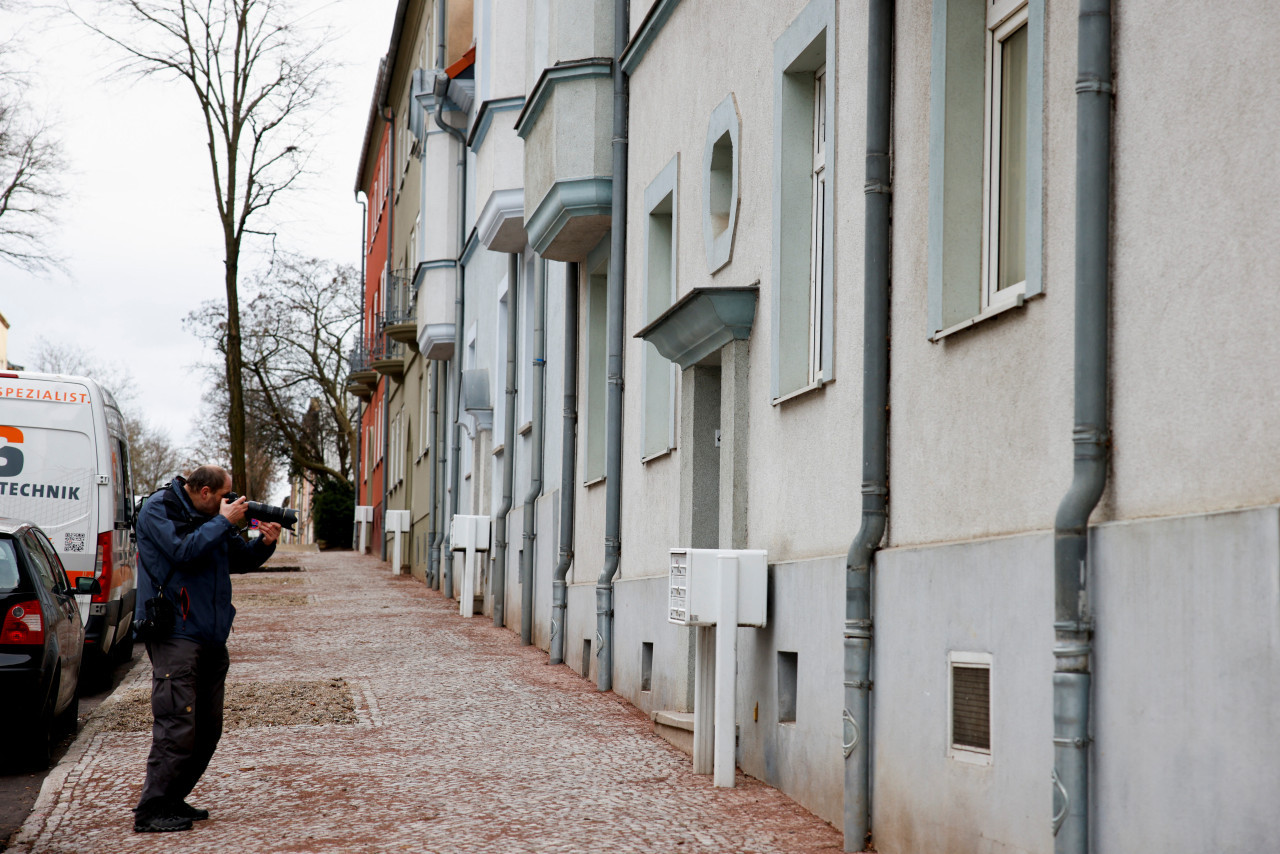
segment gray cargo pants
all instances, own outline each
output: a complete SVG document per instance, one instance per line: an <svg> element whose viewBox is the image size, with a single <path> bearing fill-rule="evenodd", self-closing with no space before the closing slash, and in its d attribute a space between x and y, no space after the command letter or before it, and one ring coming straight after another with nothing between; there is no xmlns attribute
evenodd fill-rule
<svg viewBox="0 0 1280 854"><path fill-rule="evenodd" d="M146 779L138 807L140 811L156 807L150 802L162 799L175 802L184 800L205 772L222 733L225 680L230 663L226 645L202 644L183 638L170 638L146 644L153 670L152 692L153 740L147 763Z"/></svg>

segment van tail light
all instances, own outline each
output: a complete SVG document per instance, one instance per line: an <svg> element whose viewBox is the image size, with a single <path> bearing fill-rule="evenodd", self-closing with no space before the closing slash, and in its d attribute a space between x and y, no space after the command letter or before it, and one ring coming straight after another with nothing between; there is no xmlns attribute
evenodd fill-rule
<svg viewBox="0 0 1280 854"><path fill-rule="evenodd" d="M92 596L91 603L106 603L110 601L111 586L113 571L113 534L110 530L98 534L96 561L94 575L100 582L100 591Z"/></svg>
<svg viewBox="0 0 1280 854"><path fill-rule="evenodd" d="M3 625L0 629L0 644L33 644L44 645L44 631L40 604L38 600L31 600L14 605L5 613Z"/></svg>

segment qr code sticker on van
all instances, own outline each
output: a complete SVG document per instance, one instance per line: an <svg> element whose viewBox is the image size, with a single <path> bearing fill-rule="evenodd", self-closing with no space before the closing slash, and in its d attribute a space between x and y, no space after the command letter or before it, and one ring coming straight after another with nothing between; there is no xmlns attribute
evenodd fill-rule
<svg viewBox="0 0 1280 854"><path fill-rule="evenodd" d="M64 552L83 552L85 548L85 533L66 533L64 543Z"/></svg>

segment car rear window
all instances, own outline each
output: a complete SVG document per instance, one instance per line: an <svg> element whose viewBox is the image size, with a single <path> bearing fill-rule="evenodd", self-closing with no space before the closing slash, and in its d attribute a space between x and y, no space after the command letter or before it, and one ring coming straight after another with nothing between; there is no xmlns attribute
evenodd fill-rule
<svg viewBox="0 0 1280 854"><path fill-rule="evenodd" d="M11 592L20 586L20 578L15 547L12 539L0 539L0 594Z"/></svg>

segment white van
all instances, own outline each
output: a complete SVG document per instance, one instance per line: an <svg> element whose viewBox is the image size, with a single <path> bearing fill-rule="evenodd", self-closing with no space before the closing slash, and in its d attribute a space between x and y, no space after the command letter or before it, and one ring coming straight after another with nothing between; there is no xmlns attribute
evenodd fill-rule
<svg viewBox="0 0 1280 854"><path fill-rule="evenodd" d="M109 672L111 652L121 659L132 654L132 621L136 596L136 544L132 535L133 497L128 444L122 415L112 396L92 378L8 371L0 373L0 516L35 522L49 535L73 586L79 576L98 577L101 593L77 596L86 633L83 669L90 680Z"/></svg>

